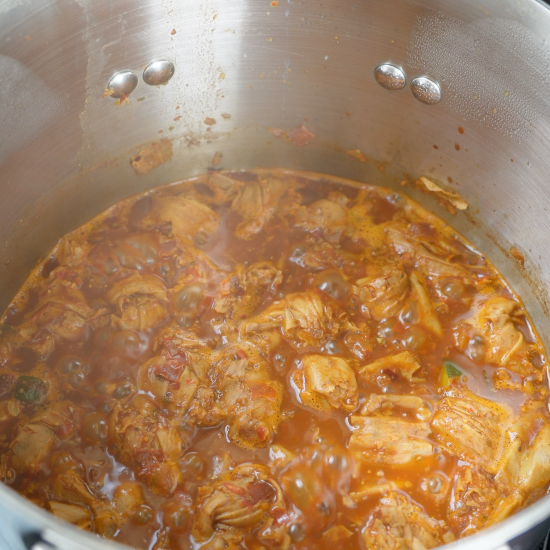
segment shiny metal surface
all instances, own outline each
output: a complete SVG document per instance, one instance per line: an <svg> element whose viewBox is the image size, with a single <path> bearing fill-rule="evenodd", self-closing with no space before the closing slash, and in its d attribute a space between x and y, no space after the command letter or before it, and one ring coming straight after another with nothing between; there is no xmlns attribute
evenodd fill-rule
<svg viewBox="0 0 550 550"><path fill-rule="evenodd" d="M411 82L411 91L415 98L421 102L428 105L434 105L440 102L442 97L441 87L435 80L422 76L414 78Z"/></svg>
<svg viewBox="0 0 550 550"><path fill-rule="evenodd" d="M550 74L550 12L536 0L371 0L280 0L277 7L260 1L130 0L5 0L0 3L0 190L0 240L2 247L0 307L5 307L32 267L59 237L115 202L150 187L203 172L222 154L218 168L277 166L316 171L396 187L438 213L490 257L523 299L548 347L550 331L549 305L550 265L547 242L550 229L550 185L550 96L546 87ZM53 546L66 549L117 548L62 523L13 493L7 486L0 486L0 532L9 549L27 547L16 534L40 534ZM548 497L501 524L453 546L458 549L494 550L507 544L515 550L530 550L543 538L550 514ZM168 86L139 86L121 106L103 98L106 82L123 67L137 74L153 59L171 59L177 68ZM374 68L384 61L402 68L408 76L427 75L441 85L443 99L436 105L426 106L409 93L390 94L373 79ZM417 190L399 185L405 176L426 175L459 192L471 207L455 218ZM174 159L145 175L137 176L129 161L146 143L163 136L173 140ZM299 148L271 136L267 127L292 128L304 123L316 136L308 145ZM513 245L526 258L524 267L507 253ZM344 153L359 148L370 160L364 163Z"/></svg>
<svg viewBox="0 0 550 550"><path fill-rule="evenodd" d="M174 64L168 60L158 60L150 63L145 69L143 73L143 79L146 84L156 86L166 84L173 76L175 69Z"/></svg>
<svg viewBox="0 0 550 550"><path fill-rule="evenodd" d="M132 71L120 71L111 77L107 85L105 95L115 98L121 98L130 94L134 91L138 83L138 78Z"/></svg>
<svg viewBox="0 0 550 550"><path fill-rule="evenodd" d="M375 78L379 85L388 90L399 90L404 88L406 84L406 76L403 70L399 67L388 63L384 63L376 67L374 71Z"/></svg>

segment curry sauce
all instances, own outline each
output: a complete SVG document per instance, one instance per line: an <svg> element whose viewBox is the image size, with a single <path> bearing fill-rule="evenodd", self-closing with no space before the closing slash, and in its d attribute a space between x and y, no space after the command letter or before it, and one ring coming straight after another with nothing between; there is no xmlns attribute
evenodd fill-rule
<svg viewBox="0 0 550 550"><path fill-rule="evenodd" d="M456 540L499 521L544 495L550 482L550 427L547 409L546 355L522 304L487 258L446 224L407 197L390 190L319 175L280 170L213 172L151 191L118 204L64 238L27 281L4 314L0 339L0 479L42 508L86 530L143 549L313 549L422 550Z"/></svg>

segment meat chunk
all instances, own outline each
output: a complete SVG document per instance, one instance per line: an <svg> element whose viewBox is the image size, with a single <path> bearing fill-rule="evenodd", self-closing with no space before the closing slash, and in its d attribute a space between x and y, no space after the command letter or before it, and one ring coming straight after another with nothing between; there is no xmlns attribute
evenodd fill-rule
<svg viewBox="0 0 550 550"><path fill-rule="evenodd" d="M550 425L543 409L536 409L519 417L508 430L507 437L509 444L501 461L501 466L495 478L500 488L518 493L521 501L528 498L531 502L545 492L547 486L550 482Z"/></svg>
<svg viewBox="0 0 550 550"><path fill-rule="evenodd" d="M351 416L350 422L353 430L349 443L349 448L358 458L373 463L404 464L415 458L432 454L432 443L427 439L431 432L429 424L425 422L414 422L399 418L391 417L379 417Z"/></svg>
<svg viewBox="0 0 550 550"><path fill-rule="evenodd" d="M24 424L19 428L16 436L13 440L8 451L2 457L2 469L12 468L18 473L36 473L39 469L41 464L59 440L66 439L74 434L79 412L73 404L67 401L63 401L47 408L42 409L33 416L28 423Z"/></svg>
<svg viewBox="0 0 550 550"><path fill-rule="evenodd" d="M301 357L302 368L294 373L293 380L299 390L299 396L302 402L306 405L324 412L328 412L333 408L348 411L354 410L358 404L357 384L354 372L345 360L338 357L314 354Z"/></svg>
<svg viewBox="0 0 550 550"><path fill-rule="evenodd" d="M361 311L368 317L370 317L377 321L390 317L396 316L404 307L409 293L409 281L404 271L398 266L393 267L389 266L385 266L376 269L374 273L367 277L357 280L354 289L354 293L361 305Z"/></svg>
<svg viewBox="0 0 550 550"><path fill-rule="evenodd" d="M92 529L92 514L88 508L80 505L70 504L54 501L49 501L48 506L53 515L65 521L72 523L83 529L90 530Z"/></svg>
<svg viewBox="0 0 550 550"><path fill-rule="evenodd" d="M407 225L395 223L386 227L386 232L388 241L395 252L400 255L403 259L408 260L425 276L438 278L455 277L470 283L473 279L472 274L462 265L448 260L449 252L443 248L439 247L435 244L424 241L416 235L411 235ZM441 255L439 255L433 252L437 252Z"/></svg>
<svg viewBox="0 0 550 550"><path fill-rule="evenodd" d="M168 409L178 411L194 424L202 427L218 425L226 414L215 401L214 391L210 386L209 372L212 352L209 347L192 332L172 324L160 333L155 344L155 356L140 367L138 378L138 389L152 394Z"/></svg>
<svg viewBox="0 0 550 550"><path fill-rule="evenodd" d="M159 228L164 231L169 229L179 244L189 244L197 233L201 232L208 235L214 233L217 229L219 221L219 215L207 206L196 200L185 198L179 194L175 196L155 197L150 212L142 218L141 225L143 229L148 230Z"/></svg>
<svg viewBox="0 0 550 550"><path fill-rule="evenodd" d="M125 405L118 404L113 410L110 421L111 445L111 452L123 463L133 468L137 476L148 485L153 492L163 495L168 495L174 492L181 478L181 472L177 463L183 451L183 444L176 427L177 420L169 420L146 394L138 394L129 404Z"/></svg>
<svg viewBox="0 0 550 550"><path fill-rule="evenodd" d="M392 416L400 409L413 414L420 420L424 421L429 419L431 415L430 408L426 400L418 396L392 394L387 394L378 395L371 394L361 409L361 415L379 415Z"/></svg>
<svg viewBox="0 0 550 550"><path fill-rule="evenodd" d="M113 499L113 503L119 513L125 518L130 517L135 511L137 507L144 503L143 491L140 484L133 482L123 482L117 486L114 492Z"/></svg>
<svg viewBox="0 0 550 550"><path fill-rule="evenodd" d="M247 334L281 328L285 338L296 341L298 345L313 346L318 346L323 342L334 336L345 323L333 317L333 312L331 307L323 302L317 292L313 290L304 292L288 294L284 300L276 301L261 313L244 321L240 327L241 334Z"/></svg>
<svg viewBox="0 0 550 550"><path fill-rule="evenodd" d="M415 355L408 351L404 351L395 355L383 357L363 367L359 371L359 375L367 381L371 380L379 373L384 370L388 370L400 376L409 381L413 380L413 376L421 367Z"/></svg>
<svg viewBox="0 0 550 550"><path fill-rule="evenodd" d="M238 225L235 231L235 235L242 239L248 240L252 238L262 230L266 223L270 220L274 213L278 203L285 190L281 181L275 178L261 178L256 181L249 182L241 187L231 206L232 210L241 216L242 220Z"/></svg>
<svg viewBox="0 0 550 550"><path fill-rule="evenodd" d="M25 321L21 324L19 330L23 343L41 356L46 357L53 351L56 342L74 342L83 340L88 327L94 328L108 322L107 310L103 308L95 309L89 306L83 293L76 288L64 285L61 281L56 279L40 294L37 308L25 316Z"/></svg>
<svg viewBox="0 0 550 550"><path fill-rule="evenodd" d="M71 504L84 505L89 507L93 513L94 530L99 534L108 537L113 536L118 529L120 522L120 517L116 509L106 499L97 497L90 489L83 479L73 469L69 469L56 478L53 484L53 492L58 500L67 502Z"/></svg>
<svg viewBox="0 0 550 550"><path fill-rule="evenodd" d="M302 228L311 233L316 232L320 232L327 241L333 244L337 244L343 234L351 234L352 227L349 221L347 209L336 201L323 199L313 203L307 207L301 206L294 211L295 219L296 217L295 225Z"/></svg>
<svg viewBox="0 0 550 550"><path fill-rule="evenodd" d="M270 474L266 467L258 464L242 464L229 473L223 474L216 480L199 488L195 517L192 529L192 536L199 542L205 542L214 535L224 538L226 533L230 535L235 532L244 534L255 532L259 540L265 543L269 542L283 548L287 548L290 540L285 527L277 523L273 517L275 510L284 511L286 507L282 490L277 482Z"/></svg>
<svg viewBox="0 0 550 550"><path fill-rule="evenodd" d="M258 262L247 267L241 264L238 265L236 271L223 279L220 284L220 296L215 299L214 308L217 312L225 314L228 319L242 320L251 315L261 303L265 296L275 291L282 281L282 273L269 262Z"/></svg>
<svg viewBox="0 0 550 550"><path fill-rule="evenodd" d="M165 305L168 301L165 285L160 279L152 275L143 275L136 273L121 280L108 292L107 298L116 304L118 313L112 316L113 324L123 329L132 330L146 330L152 328L165 320L167 314Z"/></svg>
<svg viewBox="0 0 550 550"><path fill-rule="evenodd" d="M219 403L226 414L229 427L227 434L230 440L244 448L264 447L270 444L280 422L280 410L283 386L270 378L269 365L255 346L243 342L236 345L229 345L213 353L211 377L216 380L215 387L220 396Z"/></svg>
<svg viewBox="0 0 550 550"><path fill-rule="evenodd" d="M420 506L413 501L408 501L404 496L393 493L380 501L380 505L371 514L363 531L363 538L367 550L427 550L432 549L455 540L454 535L449 531L445 522L436 520L423 512Z"/></svg>
<svg viewBox="0 0 550 550"><path fill-rule="evenodd" d="M485 345L485 361L500 366L509 368L523 374L531 373L534 369L529 359L531 352L535 351L535 347L528 344L513 322L525 314L519 303L513 300L502 297L496 297L475 305L473 313L464 323L473 329L474 333L482 338Z"/></svg>
<svg viewBox="0 0 550 550"><path fill-rule="evenodd" d="M490 477L479 468L465 464L460 464L454 477L447 515L451 524L459 534L461 538L467 536L504 519L514 511L518 504L517 497L506 497L497 487Z"/></svg>
<svg viewBox="0 0 550 550"><path fill-rule="evenodd" d="M421 323L433 333L439 337L443 335L442 328L434 306L423 283L416 273L412 273L410 278L413 296L416 302Z"/></svg>
<svg viewBox="0 0 550 550"><path fill-rule="evenodd" d="M431 424L435 437L444 444L447 450L467 460L471 460L480 465L488 472L494 474L499 470L499 462L504 449L506 430L510 423L512 412L508 406L481 398L465 389L447 391L447 396L438 403Z"/></svg>

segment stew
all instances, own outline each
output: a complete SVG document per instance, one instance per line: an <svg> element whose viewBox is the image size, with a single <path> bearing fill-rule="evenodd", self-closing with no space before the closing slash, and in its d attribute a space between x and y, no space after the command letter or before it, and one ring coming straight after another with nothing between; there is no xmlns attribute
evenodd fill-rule
<svg viewBox="0 0 550 550"><path fill-rule="evenodd" d="M492 264L449 226L405 196L385 189L317 175L280 170L250 172L214 172L154 190L116 205L61 240L47 260L33 272L4 315L0 337L0 479L38 505L79 527L142 549L312 549L423 550L459 539L501 520L547 493L550 482L550 431L545 352L523 306Z"/></svg>

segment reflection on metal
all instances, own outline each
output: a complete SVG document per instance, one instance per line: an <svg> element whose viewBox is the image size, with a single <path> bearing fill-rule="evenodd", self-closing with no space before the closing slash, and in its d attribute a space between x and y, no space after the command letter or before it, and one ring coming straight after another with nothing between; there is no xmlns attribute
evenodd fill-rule
<svg viewBox="0 0 550 550"><path fill-rule="evenodd" d="M404 88L406 83L406 77L404 72L401 68L391 64L385 63L376 67L374 73L376 81L384 88L390 90L399 90Z"/></svg>
<svg viewBox="0 0 550 550"><path fill-rule="evenodd" d="M125 70L117 73L111 77L107 86L107 89L113 92L107 95L114 98L120 98L128 95L134 91L138 83L138 77L133 72Z"/></svg>
<svg viewBox="0 0 550 550"><path fill-rule="evenodd" d="M442 97L440 85L435 81L427 77L421 76L412 80L411 87L412 92L416 99L428 105L434 105L440 102Z"/></svg>
<svg viewBox="0 0 550 550"><path fill-rule="evenodd" d="M157 86L167 83L173 76L175 69L174 64L167 60L158 60L150 63L145 69L143 73L143 79L146 84Z"/></svg>

